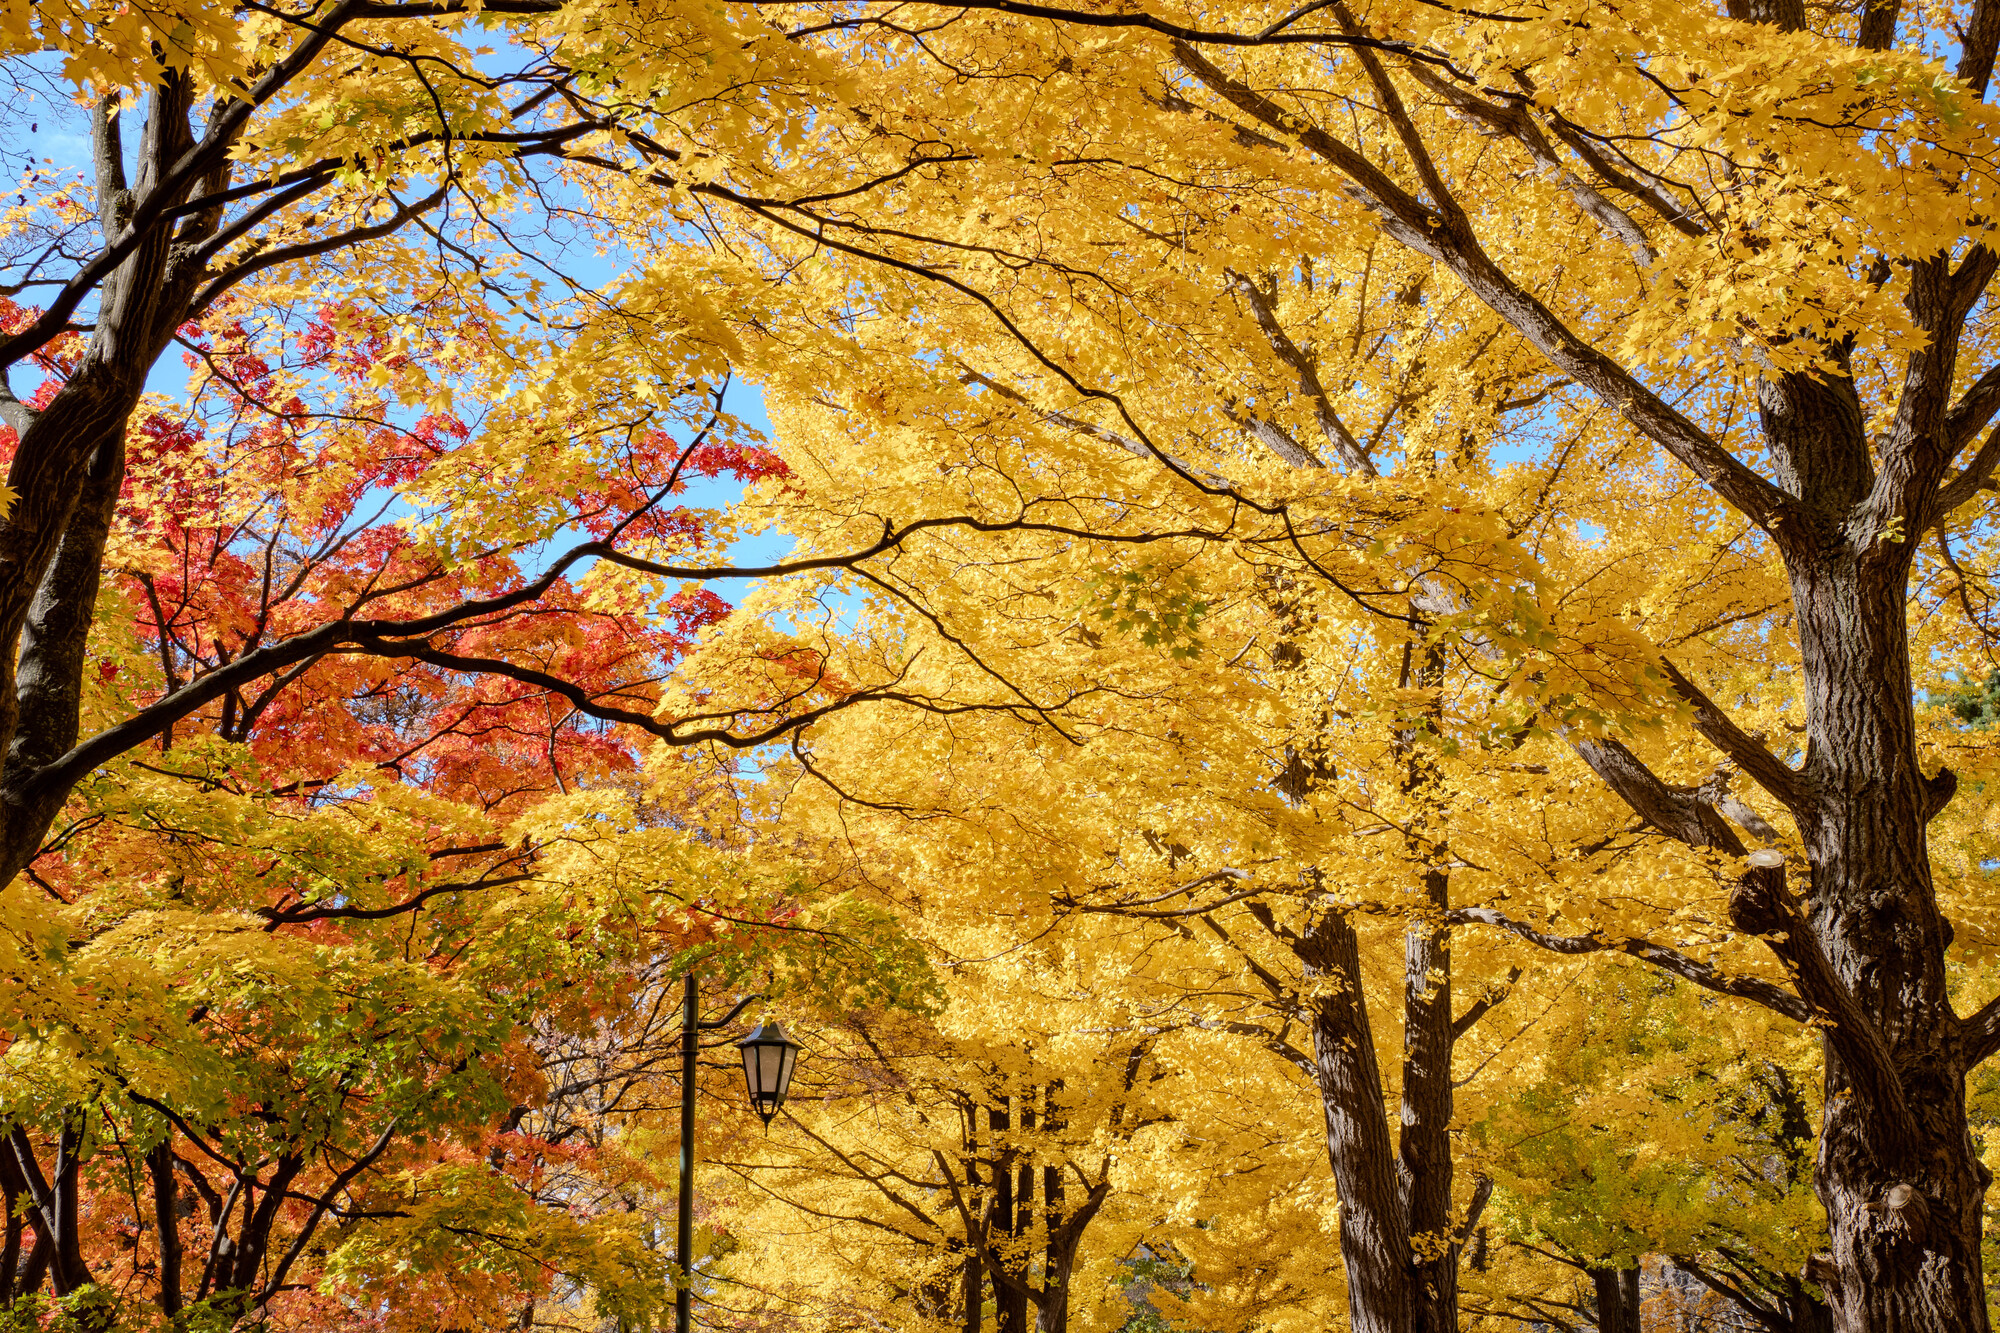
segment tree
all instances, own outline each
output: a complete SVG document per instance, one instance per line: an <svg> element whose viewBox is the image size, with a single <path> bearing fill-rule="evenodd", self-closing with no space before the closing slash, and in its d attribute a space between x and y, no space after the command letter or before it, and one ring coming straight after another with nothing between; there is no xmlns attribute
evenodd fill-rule
<svg viewBox="0 0 2000 1333"><path fill-rule="evenodd" d="M1119 1022L1206 1024L1231 1033L1246 1064L1261 1047L1284 1058L1307 1100L1289 1111L1313 1120L1341 1192L1338 1216L1355 1324L1455 1326L1457 1269L1485 1196L1477 1180L1454 1189L1453 1098L1495 1053L1478 1028L1520 972L1475 954L1471 1002L1454 1002L1453 927L1543 881L1590 877L1648 850L1643 839L1600 838L1601 810L1583 810L1578 824L1524 828L1512 803L1540 796L1551 739L1505 738L1520 716L1494 704L1485 672L1498 639L1521 631L1488 601L1471 624L1457 618L1456 596L1507 598L1467 571L1520 570L1489 527L1482 543L1364 505L1315 510L1308 531L1388 529L1374 550L1271 541L1159 543L1131 559L1067 539L912 545L873 583L877 613L835 650L843 677L890 671L877 651L917 664L926 692L969 698L980 671L1028 703L1051 698L1047 735L1033 718L986 714L921 729L832 721L795 747L796 771L769 770L762 794L791 830L815 832L848 872L907 887L895 895L916 930L954 932L987 921L1010 932L961 954L1034 949L1065 920L1130 919L1123 932L1072 950L1143 956L1146 981L1099 975L1091 990L1138 1012ZM1495 471L1485 449L1467 445L1446 475L1502 510L1487 522L1521 532L1550 521L1551 492L1595 493L1598 480ZM866 451L913 452L901 437L856 433L838 403L780 415L795 466L873 475ZM1381 584L1389 562L1430 583L1428 617L1380 617L1342 590ZM1075 459L1061 480L1072 496L1118 493ZM1584 587L1602 577L1603 551L1577 553ZM1381 939L1380 916L1405 936Z"/></svg>
<svg viewBox="0 0 2000 1333"><path fill-rule="evenodd" d="M664 1270L637 1219L577 1225L539 1185L551 1145L496 1141L574 1109L542 1104L536 1065L645 993L641 980L734 929L758 939L880 938L877 923L775 884L731 898L725 856L686 871L688 806L636 800L646 740L755 747L869 694L831 691L782 633L771 630L690 715L657 715L683 650L728 607L690 582L728 575L726 522L677 498L689 481L773 479L783 471L720 407L731 364L728 276L687 243L650 259L688 285L638 315L571 272L547 281L524 251L551 238L618 246L616 210L590 204L626 181L597 138L621 114L647 141L634 191L658 195L657 135L762 144L732 121L761 95L668 110L695 69L743 89L763 22L676 18L650 40L558 38L571 17L556 3L474 18L456 6L344 4L293 9L65 13L12 5L0 30L10 73L88 106L89 163L32 169L5 221L0 452L10 467L0 536L0 863L12 966L6 990L6 1298L52 1293L89 1327L115 1319L106 1274L177 1321L258 1319L357 1291L402 1318L493 1323L563 1274L614 1309L644 1316ZM609 844L665 831L643 885L576 882ZM176 345L193 377L185 397L148 392ZM431 1280L456 1264L472 1277L455 1293ZM544 970L571 957L586 986ZM657 296L657 271L619 278Z"/></svg>
<svg viewBox="0 0 2000 1333"><path fill-rule="evenodd" d="M1989 83L2000 11L1975 5L1949 70L1923 54L1946 41L1941 21L1884 4L1856 13L1746 4L1725 15L1674 10L1590 13L1432 8L1102 12L992 0L925 21L806 7L813 35L871 72L856 115L816 123L827 158L943 139L935 170L911 178L896 227L844 205L824 208L822 243L925 274L1023 337L1023 396L1136 448L1189 487L1273 507L1278 498L1204 473L1202 446L1229 408L1220 355L1173 359L1235 283L1335 241L1311 271L1356 274L1352 237L1428 259L1448 302L1474 302L1503 324L1502 355L1537 357L1576 409L1607 413L1606 448L1642 440L1695 478L1784 570L1798 676L1737 707L1747 717L1783 692L1799 701L1806 749L1761 740L1678 664L1662 668L1694 733L1747 778L1793 832L1770 836L1770 814L1745 827L1757 842L1787 841L1811 888L1795 895L1779 862L1745 864L1745 840L1692 783L1664 775L1622 739L1573 731L1578 752L1632 810L1729 883L1736 929L1766 940L1784 986L1717 984L1819 1025L1827 1043L1826 1110L1815 1184L1829 1214L1831 1256L1820 1269L1839 1328L1984 1327L1979 1231L1985 1178L1965 1130L1965 1073L1993 1053L2000 1009L1952 1007L1947 931L1925 839L1954 784L1926 767L1916 724L1910 581L1926 542L1945 553L1990 479L2000 443L1977 443L2000 399L1982 298L1996 263L1983 240ZM1313 241L1234 220L1282 198L1291 218L1323 209L1329 226ZM961 110L963 79L994 89L1010 128L1001 144ZM1625 946L1607 933L1554 933L1499 917L1492 924L1561 951ZM986 218L984 231L921 226L926 202L936 218ZM1120 261L1150 254L1156 273Z"/></svg>
<svg viewBox="0 0 2000 1333"><path fill-rule="evenodd" d="M1495 1216L1509 1240L1551 1253L1593 1282L1600 1321L1621 1307L1627 1324L1638 1324L1641 1259L1653 1255L1769 1333L1816 1333L1829 1324L1829 1311L1798 1275L1810 1253L1824 1245L1824 1229L1809 1183L1814 1113L1807 1078L1815 1072L1803 1033L1774 1031L1771 1017L1753 1008L1718 1017L1687 987L1626 967L1578 983L1587 992L1583 1020L1546 1036L1538 1078L1489 1103L1472 1131L1481 1146L1472 1154L1495 1179ZM1500 1278L1487 1300L1532 1314L1540 1293Z"/></svg>
<svg viewBox="0 0 2000 1333"><path fill-rule="evenodd" d="M664 161L742 157L756 175L770 127L795 114L791 95L762 77L794 48L753 12L674 15L643 40L569 34L561 0L482 7L344 3L260 11L253 22L207 7L58 17L34 4L9 6L0 46L19 90L53 82L55 101L87 104L89 162L33 169L7 218L0 398L9 506L0 520L0 723L0 871L12 875L33 860L74 785L95 768L209 707L244 708L332 657L366 656L511 679L598 724L639 726L674 744L719 738L747 748L784 735L815 702L790 695L758 726L770 698L676 727L528 662L467 652L496 623L564 617L563 580L598 561L603 597L630 607L668 600L662 585L791 568L735 570L718 561L700 516L665 503L682 482L723 469L756 476L726 420L716 440L687 438L714 415L735 354L754 367L765 349L806 356L795 341L761 342L743 271L710 258L699 232L656 245L629 217L658 218L661 198L735 199L726 186L664 174ZM306 515L200 525L253 567L263 539L330 542L312 561L368 568L311 618L274 617L238 629L168 672L161 693L85 735L79 710L98 591L129 467L216 444L145 398L149 378L178 341L206 372L207 409L242 418L230 442L279 475L302 440L327 463L335 513L364 496L422 520L407 541L367 541ZM598 292L579 273L542 272L536 244L648 250ZM454 393L478 404L477 429L449 413ZM471 567L480 595L441 596ZM494 73L478 70L486 37L501 41ZM894 527L871 534L867 555L895 547ZM168 522L202 496L172 494ZM432 599L416 614L396 600L417 591Z"/></svg>
<svg viewBox="0 0 2000 1333"><path fill-rule="evenodd" d="M1668 587L1673 606L1656 627L1701 633L1774 598L1752 565L1621 519L1600 542L1570 544L1567 527L1616 486L1637 513L1652 503L1706 523L1699 500L1575 457L1590 439L1559 437L1544 466L1513 471L1496 460L1515 440L1499 422L1476 435L1460 414L1542 402L1533 385L1424 371L1463 353L1432 342L1437 316L1400 294L1423 284L1422 267L1376 272L1384 297L1273 281L1239 293L1238 320L1270 358L1234 373L1263 378L1242 397L1273 413L1294 405L1303 347L1363 338L1408 368L1365 429L1350 428L1329 393L1356 398L1381 384L1312 372L1321 396L1273 435L1226 415L1227 432L1175 460L1218 488L1238 474L1287 498L1267 523L1233 492L1214 503L1103 446L1107 432L1072 413L1039 413L996 372L962 372L983 394L959 404L937 395L889 429L821 386L776 402L789 460L801 476L871 479L867 503L906 512L936 503L931 477L876 462L960 445L963 476L1005 479L990 498L951 489L946 506L1001 518L1024 499L1100 535L1101 545L1009 534L904 547L891 569L862 576L885 623L840 647L843 674L866 680L895 669L875 653L921 663L926 692L974 699L997 683L1058 732L1044 744L1013 736L1000 715L921 730L832 722L794 748L800 769L838 800L823 829L875 874L907 845L967 840L903 873L934 884L911 910L920 919L995 912L1024 892L1022 938L1038 938L1048 910L1134 916L1154 960L1169 929L1216 932L1226 993L1246 986L1262 1002L1216 1016L1281 1051L1316 1085L1312 1103L1343 1200L1339 1216L1357 1324L1454 1326L1458 1267L1484 1195L1453 1176L1454 1052L1509 989L1507 964L1475 966L1472 1003L1454 1005L1453 938L1459 926L1506 916L1508 897L1562 884L1633 921L1624 878L1660 864L1639 829L1605 837L1610 811L1574 799L1574 777L1550 771L1550 735L1534 726L1540 709L1591 727L1596 703L1636 714L1650 696L1613 608ZM782 505L794 530L838 529L823 486ZM1586 947L1631 947L1715 981L1719 973L1635 934ZM1406 927L1394 964L1356 927L1375 913ZM1343 455L1354 461L1347 488L1299 461ZM812 799L785 785L785 815L803 827ZM1031 431L1037 465L1015 464L1007 446ZM1173 536L1145 541L1133 514ZM1608 869L1622 872L1618 890L1590 885ZM1654 565L1629 584L1640 550Z"/></svg>
<svg viewBox="0 0 2000 1333"><path fill-rule="evenodd" d="M810 1312L834 1325L858 1306L905 1328L977 1330L990 1314L999 1333L1067 1333L1077 1305L1095 1314L1093 1282L1155 1204L1117 1191L1111 1173L1125 1166L1132 1139L1160 1122L1155 1084L1166 1077L1149 1058L1150 1036L1132 1031L1093 1042L1076 1028L996 1039L973 1033L954 1038L924 1023L875 1014L856 1014L817 1033L814 1056L840 1072L815 1105L800 1102L789 1116L787 1144L733 1165L749 1196L737 1209L736 1225L749 1238L742 1281L753 1290L777 1254L756 1238L807 1230L824 1264L786 1266L781 1285L759 1293L799 1316ZM961 1023L1003 997L960 976L956 991Z"/></svg>
<svg viewBox="0 0 2000 1333"><path fill-rule="evenodd" d="M1120 778L1072 787L1153 811L1089 848L1120 865L1116 895L1220 874L1281 828L1285 871L1340 855L1369 868L1352 894L1286 889L1290 911L1365 915L1422 870L1450 869L1452 899L1414 914L1419 945L1476 924L1561 956L1618 951L1819 1029L1827 1051L1817 1176L1832 1252L1814 1271L1842 1329L1984 1327L1979 1230L1985 1178L1967 1130L1966 1073L2000 1045L2000 1007L1959 1018L1951 991L1985 961L1983 834L1928 845L1953 792L1916 688L1972 666L1951 632L1982 633L1990 592L1979 513L2000 442L1974 443L2000 402L1985 311L1990 78L2000 10L1974 5L1949 73L1922 55L1946 43L1944 20L1871 3L1861 14L1752 3L1732 13L1392 7L1125 11L978 0L949 10L751 3L669 17L662 42L570 34L549 10L499 18L564 38L568 75L522 71L548 97L513 109L574 139L572 183L627 244L665 254L535 368L550 372L488 429L551 532L577 518L556 499L571 472L518 464L645 354L642 328L697 329L672 347L712 373L723 328L804 436L786 449L801 497L773 500L835 578L809 587L901 606L857 636L774 633L775 621L735 617L663 691L669 714L753 724L683 728L585 695L577 707L676 740L791 740L793 762L879 813L933 812L954 737L1029 723L1071 743L1143 735ZM1256 711L1288 668L1275 635L1254 691L1210 668L1172 673L1220 616L1210 586L1237 598L1245 654L1278 613L1364 643L1356 678L1385 735L1438 739L1450 818L1376 771L1363 810L1408 801L1404 855L1354 858L1345 844L1221 781L1249 753L1308 774L1368 729L1303 709L1270 728ZM140 392L113 344L164 346L170 325L121 326L121 301L172 293L150 279L111 286L78 369L22 428L15 625L40 586L80 624L51 526L99 443L57 427ZM340 620L272 655L247 654L175 696L188 709L332 646L499 674L561 695L549 671L435 641L461 623L448 611L387 626ZM167 249L180 157L155 150L133 223L17 335L50 348L99 276ZM411 21L366 64L432 134L428 47L459 35L429 10L341 9L272 41L301 52L346 22ZM859 699L899 703L926 716L879 791L829 760L833 709ZM57 790L119 747L70 748L59 727L7 777L39 845ZM432 492L468 501L436 564L519 536L469 453ZM81 639L44 615L35 642L71 645L59 669L23 655L23 716L61 718ZM1556 443L1547 466L1512 488L1477 456L1506 422ZM530 152L475 79L453 151ZM1096 653L1080 604L1160 653ZM1414 1320L1394 1278L1356 1314L1399 1330ZM153 48L119 30L84 58L143 67ZM1201 754L1180 792L1145 768L1182 745ZM189 51L236 51L215 15L196 15ZM758 291L766 303L720 315L689 292ZM668 580L707 567L592 548ZM1279 603L1221 565L1234 552L1269 572ZM407 141L367 115L358 159ZM1582 475L1608 486L1547 507L1536 495ZM480 615L526 607L551 586L530 579ZM1399 1188L1450 1199L1442 1162ZM1456 863L1486 843L1509 851L1502 865ZM1786 885L1786 855L1812 872L1803 898ZM1404 1266L1395 1240L1373 1248L1379 1272ZM269 193L347 181L332 167ZM251 102L225 98L224 128L252 119ZM1520 833L1553 810L1554 837Z"/></svg>

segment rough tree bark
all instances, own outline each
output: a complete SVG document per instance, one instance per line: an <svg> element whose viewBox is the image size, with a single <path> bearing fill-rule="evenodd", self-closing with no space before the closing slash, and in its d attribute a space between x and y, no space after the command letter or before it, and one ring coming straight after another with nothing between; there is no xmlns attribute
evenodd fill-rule
<svg viewBox="0 0 2000 1333"><path fill-rule="evenodd" d="M1593 1286L1599 1333L1642 1333L1640 1284L1638 1268L1593 1268L1588 1270Z"/></svg>
<svg viewBox="0 0 2000 1333"><path fill-rule="evenodd" d="M1454 1163L1449 1131L1454 1109L1453 1056L1456 1044L1505 994L1491 993L1454 1016L1447 817L1425 733L1436 729L1446 662L1441 646L1422 643L1423 618L1448 609L1449 594L1426 583L1413 599L1415 616L1399 688L1433 692L1425 715L1400 725L1391 737L1400 788L1420 812L1406 824L1405 847L1415 869L1417 907L1406 924L1404 936L1402 1094L1393 1146L1362 983L1359 940L1340 908L1325 907L1302 935L1287 933L1264 906L1252 901L1250 913L1299 958L1307 984L1313 1054L1297 1062L1312 1074L1321 1100L1328 1154L1340 1200L1343 1268L1348 1279L1350 1323L1358 1333L1457 1333L1459 1264L1491 1186L1482 1182L1462 1220L1453 1211ZM1233 284L1279 361L1297 375L1300 393L1311 403L1324 448L1351 475L1378 477L1377 465L1336 411L1313 354L1289 335L1269 292L1240 276ZM1325 468L1320 455L1265 419L1243 414L1240 424L1284 463L1298 468ZM1297 801L1334 775L1324 758L1292 750L1276 786ZM1294 665L1303 660L1290 644L1294 629L1281 598L1274 609L1281 624L1273 661ZM1283 995L1276 978L1264 978L1277 1000Z"/></svg>
<svg viewBox="0 0 2000 1333"><path fill-rule="evenodd" d="M1454 1168L1449 1129L1453 1111L1452 1057L1456 1042L1498 999L1491 995L1454 1017L1452 1007L1448 872L1435 862L1421 873L1425 911L1405 926L1403 1087L1397 1134L1392 1138L1364 992L1359 939L1348 916L1334 906L1323 911L1293 945L1311 994L1312 1068L1322 1105L1328 1155L1340 1201L1340 1235L1352 1327L1359 1333L1457 1333L1458 1276L1467 1238L1476 1224L1486 1191L1477 1189L1463 1218L1453 1203Z"/></svg>
<svg viewBox="0 0 2000 1333"><path fill-rule="evenodd" d="M1962 1021L1945 995L1947 934L1931 880L1925 829L1954 786L1948 773L1926 777L1917 763L1907 612L1911 557L1918 538L1990 482L2000 450L1995 438L1963 457L2000 405L2000 369L1987 369L1954 401L1960 338L1997 265L1985 245L1911 264L1906 309L1927 343L1907 356L1893 418L1871 440L1842 344L1822 344L1823 372L1767 375L1759 388L1761 427L1774 475L1758 474L1567 325L1485 251L1471 218L1429 155L1422 132L1380 58L1353 50L1377 92L1376 112L1414 165L1422 194L1398 185L1354 147L1219 68L1193 42L1174 42L1181 66L1225 107L1281 133L1346 176L1388 235L1445 267L1578 386L1598 396L1764 531L1787 565L1801 650L1810 745L1802 767L1790 767L1679 677L1701 734L1791 813L1803 838L1807 877L1803 904L1788 889L1782 858L1740 874L1731 896L1737 927L1764 937L1792 977L1796 992L1730 979L1668 948L1598 935L1555 939L1488 913L1466 914L1564 952L1618 948L1713 989L1751 998L1822 1028L1826 1104L1813 1183L1827 1211L1833 1253L1812 1267L1841 1333L1921 1333L1988 1329L1980 1245L1985 1173L1972 1149L1965 1112L1966 1073L2000 1047L2000 1002ZM1695 847L1740 856L1744 848L1721 818L1623 752L1607 780L1642 815ZM1534 153L1539 130L1510 110L1407 67L1405 74ZM1641 191L1623 207L1590 181L1596 164L1580 159L1576 187L1592 215L1619 237L1644 235L1633 211L1657 206ZM1959 72L1983 94L2000 18L1980 2ZM1802 8L1775 2L1744 5L1739 17L1796 28ZM1872 10L1865 34L1879 45L1894 25Z"/></svg>

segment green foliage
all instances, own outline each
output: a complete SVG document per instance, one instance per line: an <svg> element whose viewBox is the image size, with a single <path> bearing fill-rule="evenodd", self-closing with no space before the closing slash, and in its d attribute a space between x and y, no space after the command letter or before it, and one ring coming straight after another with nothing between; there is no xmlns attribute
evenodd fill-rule
<svg viewBox="0 0 2000 1333"><path fill-rule="evenodd" d="M1193 1275L1193 1263L1170 1245L1141 1244L1132 1255L1121 1261L1120 1268L1128 1278L1125 1293L1135 1312L1120 1328L1118 1333L1190 1333L1189 1326L1169 1320L1151 1300L1152 1291L1161 1290L1183 1298L1198 1288Z"/></svg>
<svg viewBox="0 0 2000 1333"><path fill-rule="evenodd" d="M1645 1255L1717 1256L1779 1289L1823 1240L1820 1209L1810 1189L1811 1138L1817 1115L1810 1042L1753 1014L1734 1015L1738 1030L1726 1045L1711 1040L1712 1025L1728 1013L1687 987L1647 973L1621 968L1589 984L1589 1019L1554 1037L1540 1076L1488 1111L1471 1129L1498 1187L1492 1212L1511 1239L1551 1247L1579 1262L1602 1267L1633 1267Z"/></svg>
<svg viewBox="0 0 2000 1333"><path fill-rule="evenodd" d="M1085 605L1087 612L1121 635L1135 636L1141 645L1151 648L1166 647L1174 659L1191 659L1200 651L1199 628L1211 608L1197 579L1186 571L1148 564L1121 573L1101 572L1089 582Z"/></svg>
<svg viewBox="0 0 2000 1333"><path fill-rule="evenodd" d="M1944 705L1960 723L1973 730L1985 730L2000 722L2000 669L1989 673L1983 682L1967 681L1937 697L1934 701Z"/></svg>

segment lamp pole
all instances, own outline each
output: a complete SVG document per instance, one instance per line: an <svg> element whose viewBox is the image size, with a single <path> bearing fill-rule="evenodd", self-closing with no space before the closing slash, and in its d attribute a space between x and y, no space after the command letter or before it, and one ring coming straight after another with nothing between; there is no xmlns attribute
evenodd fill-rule
<svg viewBox="0 0 2000 1333"><path fill-rule="evenodd" d="M697 980L691 968L684 980L680 1173L678 1185L677 1248L678 1278L676 1292L676 1333L691 1333L693 1176L694 1162L695 1090L699 1033Z"/></svg>
<svg viewBox="0 0 2000 1333"><path fill-rule="evenodd" d="M765 997L754 994L743 998L720 1020L704 1022L699 1019L699 988L692 968L684 977L682 1038L681 1137L676 1243L676 1333L692 1333L693 1193L695 1121L695 1091L700 1032L729 1026L749 1005ZM746 1079L754 1106L767 1127L788 1089L798 1044L787 1036L780 1025L774 1022L762 1025L739 1045L744 1053ZM775 1050L780 1058L767 1062L760 1058L766 1050Z"/></svg>

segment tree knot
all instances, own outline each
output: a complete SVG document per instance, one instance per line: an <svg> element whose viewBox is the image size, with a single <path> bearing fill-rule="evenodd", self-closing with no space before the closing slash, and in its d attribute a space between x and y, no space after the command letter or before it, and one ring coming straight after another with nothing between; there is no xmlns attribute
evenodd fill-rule
<svg viewBox="0 0 2000 1333"><path fill-rule="evenodd" d="M1863 1205L1866 1211L1877 1216L1885 1229L1893 1236L1906 1236L1920 1243L1928 1233L1929 1205L1924 1195L1912 1184L1900 1182L1889 1186L1879 1199Z"/></svg>

